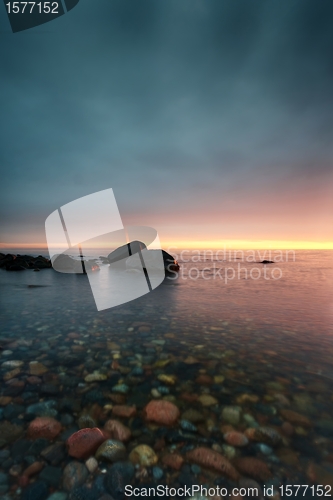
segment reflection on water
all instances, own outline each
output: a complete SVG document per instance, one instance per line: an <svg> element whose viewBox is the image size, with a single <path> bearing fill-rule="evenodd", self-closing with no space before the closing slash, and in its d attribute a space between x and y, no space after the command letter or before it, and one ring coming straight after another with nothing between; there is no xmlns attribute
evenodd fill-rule
<svg viewBox="0 0 333 500"><path fill-rule="evenodd" d="M30 421L39 415L48 415L62 423L62 431L54 439L61 444L80 427L82 414L88 413L94 425L102 428L113 416L114 407L119 405L136 406L137 415L116 417L131 431L131 438L126 442L127 454L138 444L146 444L154 450L160 473L151 466L141 466L130 479L134 482L181 484L185 480L200 484L216 484L224 481L229 489L236 480L211 467L188 454L197 447L203 446L223 455L241 476L249 477L261 486L272 484L277 491L280 484L332 484L333 478L333 369L332 365L333 283L332 252L296 252L296 261L276 264L282 271L281 279L250 279L250 268L257 267L263 272L263 265L241 262L242 272L238 280L238 261L226 262L183 262L180 278L167 280L153 292L121 306L97 312L87 275L63 275L50 270L0 273L2 301L1 307L1 375L3 380L0 399L0 434L7 436L1 441L0 464L8 485L9 498L19 498L35 480L45 483L48 495L53 490L67 490L63 483L65 466L73 460L64 449L56 465L47 462L37 476L20 481L24 470L32 463L41 460L41 452L26 435ZM163 398L177 406L182 416L169 426L148 422L142 410L150 400ZM105 458L91 477L85 479L80 498L88 498L87 487L92 488L97 499L110 490L113 470ZM47 467L54 467L59 473L59 485L52 484ZM179 469L163 457L171 453L181 457ZM17 425L21 430L17 436L10 436L14 431L2 426L7 422ZM102 483L99 478L104 467L110 480ZM49 446L53 439L44 438L41 448ZM20 472L15 476L9 472L14 465Z"/></svg>

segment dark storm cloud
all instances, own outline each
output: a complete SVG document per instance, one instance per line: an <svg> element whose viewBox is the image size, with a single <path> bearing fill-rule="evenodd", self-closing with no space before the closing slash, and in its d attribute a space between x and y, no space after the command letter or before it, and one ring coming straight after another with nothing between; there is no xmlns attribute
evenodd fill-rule
<svg viewBox="0 0 333 500"><path fill-rule="evenodd" d="M332 171L333 139L333 4L330 0L314 1L187 0L145 1L82 0L73 11L53 22L32 30L12 35L6 17L1 17L1 100L3 124L1 133L2 203L5 224L12 226L11 231L34 227L42 234L45 217L57 207L76 198L112 186L123 213L146 212L152 205L162 213L172 208L197 207L197 195L203 196L203 204L247 186L249 199L260 189L273 190L274 183L290 185L315 176L325 186Z"/></svg>

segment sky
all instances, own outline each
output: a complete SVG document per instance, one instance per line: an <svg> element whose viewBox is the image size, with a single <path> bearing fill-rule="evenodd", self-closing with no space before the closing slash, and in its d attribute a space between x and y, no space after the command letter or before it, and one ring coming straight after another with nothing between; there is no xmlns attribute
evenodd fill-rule
<svg viewBox="0 0 333 500"><path fill-rule="evenodd" d="M185 247L284 248L333 248L333 2L329 0L176 0L81 0L75 8L62 17L36 28L13 34L4 8L0 9L1 107L0 150L1 186L1 248L46 245L44 221L57 208L78 198L108 188L113 188L124 225L152 226L157 229L163 245Z"/></svg>

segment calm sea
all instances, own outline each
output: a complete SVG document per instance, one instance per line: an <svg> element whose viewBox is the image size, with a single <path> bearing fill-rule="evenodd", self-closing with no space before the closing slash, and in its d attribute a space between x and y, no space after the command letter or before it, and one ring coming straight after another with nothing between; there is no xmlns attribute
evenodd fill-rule
<svg viewBox="0 0 333 500"><path fill-rule="evenodd" d="M55 385L54 394L33 393L35 401L56 400L60 418L69 422L78 416L68 418L62 414L69 398L81 406L81 412L88 411L96 402L101 406L118 398L129 404L135 404L140 411L151 398L151 391L161 386L160 375L175 377L176 382L163 389L169 400L177 403L182 411L193 406L202 412L207 423L202 436L180 438L165 431L166 446L183 446L183 440L189 440L180 451L185 457L187 448L206 439L207 446L217 445L224 453L231 453L230 448L223 448L223 420L220 416L225 405L236 405L244 420L234 425L237 430L263 425L283 431L286 419L292 422L294 434L276 451L255 445L235 451L236 455L254 455L268 465L276 486L283 483L307 484L313 476L309 469L314 459L319 468L315 473L332 481L333 431L333 251L297 251L293 254L270 255L275 263L264 265L251 261L269 257L257 254L254 259L247 253L226 254L206 251L182 253L177 252L181 269L177 279L167 279L154 291L131 302L101 312L97 311L87 276L57 273L53 270L10 272L0 270L1 298L1 343L10 354L1 355L1 362L18 359L24 361L24 368L18 376L26 381L30 361L41 361L50 371L43 378ZM84 380L87 374L102 369L108 371L114 358L123 368L122 374L137 365L141 377L121 375L113 363L108 381L95 383L89 393ZM153 443L156 438L143 418L132 421L126 421L145 442ZM112 396L112 387L118 379L129 386L125 396ZM202 406L200 397L215 397L216 406ZM26 388L19 398L30 405L31 390ZM63 439L78 428L76 419L66 430ZM12 418L18 422L23 418L22 413ZM3 377L9 370L2 367Z"/></svg>

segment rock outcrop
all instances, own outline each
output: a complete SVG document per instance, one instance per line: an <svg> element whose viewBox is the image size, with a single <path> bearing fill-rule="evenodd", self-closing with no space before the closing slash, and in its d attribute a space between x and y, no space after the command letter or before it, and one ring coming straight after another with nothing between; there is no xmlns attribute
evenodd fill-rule
<svg viewBox="0 0 333 500"><path fill-rule="evenodd" d="M0 253L0 268L4 268L8 271L19 271L29 269L37 270L51 268L52 265L50 260L40 255L36 257L31 256L27 255L23 255L17 254L18 255L10 254L6 254Z"/></svg>

